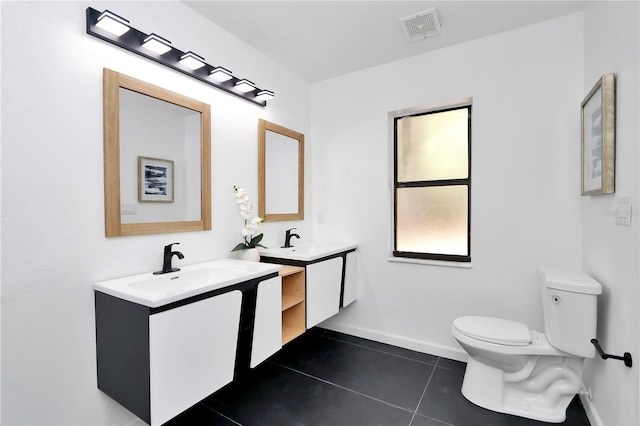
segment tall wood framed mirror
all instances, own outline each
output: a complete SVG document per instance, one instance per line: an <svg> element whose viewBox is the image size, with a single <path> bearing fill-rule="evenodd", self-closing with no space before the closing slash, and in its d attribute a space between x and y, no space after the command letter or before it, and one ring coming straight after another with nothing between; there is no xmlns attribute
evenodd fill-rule
<svg viewBox="0 0 640 426"><path fill-rule="evenodd" d="M259 183L259 216L268 221L287 221L304 219L304 135L300 133L260 118L259 123L258 151L259 157L258 167Z"/></svg>
<svg viewBox="0 0 640 426"><path fill-rule="evenodd" d="M211 181L210 159L211 117L210 105L105 68L103 78L104 146L105 236L110 237L207 230L211 229Z"/></svg>

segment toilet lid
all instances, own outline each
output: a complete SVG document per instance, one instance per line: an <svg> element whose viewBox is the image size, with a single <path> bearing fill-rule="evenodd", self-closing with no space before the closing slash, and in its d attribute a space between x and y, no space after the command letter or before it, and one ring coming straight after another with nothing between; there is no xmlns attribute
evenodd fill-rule
<svg viewBox="0 0 640 426"><path fill-rule="evenodd" d="M515 346L524 346L530 343L532 339L528 328L525 324L504 319L479 316L467 316L455 319L453 325L458 332L472 338L487 342Z"/></svg>

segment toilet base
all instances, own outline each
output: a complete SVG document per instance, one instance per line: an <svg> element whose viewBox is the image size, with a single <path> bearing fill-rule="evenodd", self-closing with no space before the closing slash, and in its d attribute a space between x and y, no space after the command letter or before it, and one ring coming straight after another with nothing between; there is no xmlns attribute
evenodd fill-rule
<svg viewBox="0 0 640 426"><path fill-rule="evenodd" d="M578 358L545 356L532 357L531 363L520 372L512 373L506 373L502 370L488 365L469 357L462 387L462 394L471 402L481 407L494 411L547 422L560 423L566 420L566 409L573 398L580 390L582 386L580 375L582 360Z"/></svg>

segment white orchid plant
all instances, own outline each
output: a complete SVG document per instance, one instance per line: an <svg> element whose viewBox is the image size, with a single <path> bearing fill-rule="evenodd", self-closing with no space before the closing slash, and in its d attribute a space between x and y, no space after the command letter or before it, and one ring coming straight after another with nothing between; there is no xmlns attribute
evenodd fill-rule
<svg viewBox="0 0 640 426"><path fill-rule="evenodd" d="M253 237L253 235L257 230L264 218L252 215L253 207L249 197L246 192L242 187L234 186L236 201L241 215L244 220L244 226L242 229L243 242L236 245L232 250L233 251L245 250L260 247L267 248L259 243L263 240L263 234L261 233Z"/></svg>

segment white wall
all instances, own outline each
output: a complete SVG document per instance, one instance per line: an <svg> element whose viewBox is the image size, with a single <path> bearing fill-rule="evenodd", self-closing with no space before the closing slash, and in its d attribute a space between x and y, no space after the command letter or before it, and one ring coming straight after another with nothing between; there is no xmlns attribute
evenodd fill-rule
<svg viewBox="0 0 640 426"><path fill-rule="evenodd" d="M359 335L459 359L465 358L448 331L452 320L459 315L484 314L516 319L540 330L542 319L534 267L541 265L584 267L605 285L598 336L608 351L638 353L638 227L616 227L609 215L613 197L580 197L579 103L600 74L612 71L618 73L618 149L617 192L638 199L638 86L637 5L605 5L588 2L586 14L576 14L322 82L310 86L178 2L1 2L2 76L2 424L126 424L136 418L96 389L92 282L159 268L162 245L179 240L187 264L225 256L238 241L241 222L232 197L232 185L244 185L257 202L257 118L264 118L306 134L306 221L264 225L266 245L280 244L285 227L297 226L304 238L357 241L360 248L360 299L327 326ZM102 67L108 67L212 104L212 169L213 231L207 232L105 239L104 232L102 162ZM470 96L474 98L472 237L472 270L387 262L390 219L388 166L387 111L428 104ZM192 50L276 92L277 98L264 110L85 34L84 10L88 7L108 8L130 19L136 28L168 37L181 50ZM637 424L637 368L628 369L614 361L594 360L586 378L594 393L594 404L604 424Z"/></svg>
<svg viewBox="0 0 640 426"><path fill-rule="evenodd" d="M603 73L616 72L616 193L611 195L584 197L580 200L583 219L583 268L602 283L604 292L599 301L599 323L597 336L603 348L609 353L620 355L629 351L635 359L633 368L626 368L622 362L597 358L587 363L586 383L593 390L593 403L600 418L595 417L596 424L615 425L630 425L639 423L638 366L640 359L638 330L640 320L638 315L640 274L639 265L640 256L638 226L639 187L640 177L638 170L640 152L638 148L640 137L638 120L639 114L639 16L640 10L638 2L587 2L585 12L585 60L583 96L587 94ZM631 196L634 213L631 227L614 224L615 198L620 195Z"/></svg>
<svg viewBox="0 0 640 426"><path fill-rule="evenodd" d="M185 258L179 266L227 256L230 249L239 242L242 223L234 198L233 184L244 186L257 204L257 118L264 118L306 134L309 130L309 85L178 2L93 2L2 2L2 227L2 424L45 424L72 425L123 424L135 421L135 417L96 389L94 314L92 282L159 269L162 261L162 246L178 241ZM104 66L208 103L212 106L212 231L164 235L115 238L104 238L102 107L102 70ZM275 92L277 97L264 109L102 41L85 33L85 8L108 9L129 19L135 28L167 37L180 50L192 50L205 57L209 63L222 65ZM287 223L265 224L266 241L281 243ZM311 226L299 221L300 235L309 235Z"/></svg>
<svg viewBox="0 0 640 426"><path fill-rule="evenodd" d="M450 332L451 322L460 315L490 315L521 321L539 330L544 326L535 267L543 265L579 268L581 261L580 173L579 150L579 106L583 93L583 14L579 13L313 84L311 94L312 110L314 209L323 213L324 223L314 223L314 234L327 239L348 239L360 244L359 300L327 324L330 328L458 359L467 359ZM472 269L389 263L390 206L389 196L387 111L432 104L473 96L471 241Z"/></svg>

